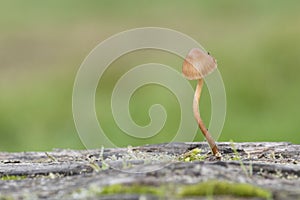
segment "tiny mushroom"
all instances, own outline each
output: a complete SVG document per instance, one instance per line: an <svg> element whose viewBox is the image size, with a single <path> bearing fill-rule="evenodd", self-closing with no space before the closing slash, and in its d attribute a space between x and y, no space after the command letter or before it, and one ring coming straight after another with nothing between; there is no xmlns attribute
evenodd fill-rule
<svg viewBox="0 0 300 200"><path fill-rule="evenodd" d="M208 53L198 48L193 48L188 54L185 59L183 63L182 71L184 76L188 79L191 80L198 80L198 82L194 96L193 107L194 116L196 119L199 127L206 139L209 144L211 149L213 153L216 157L221 157L221 155L218 149L214 140L211 136L204 124L200 116L199 109L199 102L202 89L203 85L203 78L209 74L217 68L217 64L215 59Z"/></svg>

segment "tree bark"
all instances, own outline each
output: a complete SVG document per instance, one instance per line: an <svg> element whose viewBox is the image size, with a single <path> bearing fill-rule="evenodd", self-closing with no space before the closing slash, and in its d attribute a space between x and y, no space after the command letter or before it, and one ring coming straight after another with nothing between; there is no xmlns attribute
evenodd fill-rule
<svg viewBox="0 0 300 200"><path fill-rule="evenodd" d="M221 160L216 159L211 153L208 144L200 142L201 143L181 143L157 144L135 147L109 149L81 150L69 150L57 149L50 152L44 152L0 153L0 199L10 198L15 199L117 199L138 199L143 195L147 199L161 199L152 194L117 194L106 195L100 194L103 188L114 184L129 185L140 185L152 187L172 187L178 188L188 185L193 185L210 180L217 180L235 183L247 183L270 191L274 199L300 199L300 145L282 142L278 143L267 142L261 143L218 143L219 150L223 156ZM184 158L193 148L200 148L199 159L192 162L184 162ZM174 199L174 194L165 193L164 199ZM233 197L237 199L245 199L245 197ZM175 197L179 199L185 199L185 197ZM205 196L194 199L207 198Z"/></svg>

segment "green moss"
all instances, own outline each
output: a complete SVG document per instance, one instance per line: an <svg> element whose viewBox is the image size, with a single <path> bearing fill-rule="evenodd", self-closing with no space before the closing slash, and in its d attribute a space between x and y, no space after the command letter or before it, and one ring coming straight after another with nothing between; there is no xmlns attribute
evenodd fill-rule
<svg viewBox="0 0 300 200"><path fill-rule="evenodd" d="M11 196L7 195L1 195L0 193L0 200L13 200L15 199Z"/></svg>
<svg viewBox="0 0 300 200"><path fill-rule="evenodd" d="M269 191L249 184L233 183L231 183L223 181L209 181L207 182L201 183L194 185L186 186L182 187L182 188L179 194L181 196L197 196L218 195L228 195L246 197L257 197L266 199L270 199L272 195Z"/></svg>
<svg viewBox="0 0 300 200"><path fill-rule="evenodd" d="M182 155L179 159L181 161L187 162L196 161L201 161L206 160L204 159L208 156L204 155L201 155L202 150L198 148L196 148Z"/></svg>
<svg viewBox="0 0 300 200"><path fill-rule="evenodd" d="M174 195L174 197L180 197L201 196L209 196L226 195L242 197L256 197L266 199L271 199L272 195L270 191L248 184L234 183L223 181L209 181L201 183L195 185L181 186L176 186L176 189L172 189L172 191L169 195ZM115 184L117 185L112 185L102 188L101 192L98 190L97 194L103 195L124 194L150 194L156 196L168 196L168 189L165 188L168 186L155 187L151 186L135 185L125 185Z"/></svg>
<svg viewBox="0 0 300 200"><path fill-rule="evenodd" d="M116 194L151 194L156 196L160 196L164 193L163 192L162 188L160 188L149 186L134 185L128 186L117 184L115 185L107 186L103 188L101 194L105 195Z"/></svg>
<svg viewBox="0 0 300 200"><path fill-rule="evenodd" d="M16 175L5 175L1 177L0 176L0 180L6 181L9 180L22 180L28 177L24 175L14 176Z"/></svg>

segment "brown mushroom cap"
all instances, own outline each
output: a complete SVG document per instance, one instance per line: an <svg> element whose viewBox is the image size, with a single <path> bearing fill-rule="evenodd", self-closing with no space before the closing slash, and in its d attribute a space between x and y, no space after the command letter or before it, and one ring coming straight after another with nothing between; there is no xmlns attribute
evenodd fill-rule
<svg viewBox="0 0 300 200"><path fill-rule="evenodd" d="M217 64L215 59L205 51L198 48L192 48L186 57L183 63L182 72L186 78L190 80L194 80L203 78L209 74L217 68Z"/></svg>

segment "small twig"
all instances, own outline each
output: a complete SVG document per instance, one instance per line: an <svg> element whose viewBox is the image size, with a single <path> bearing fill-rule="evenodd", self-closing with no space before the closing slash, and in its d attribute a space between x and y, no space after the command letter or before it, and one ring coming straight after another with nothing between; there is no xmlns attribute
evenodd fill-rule
<svg viewBox="0 0 300 200"><path fill-rule="evenodd" d="M230 140L230 143L237 161L239 161L241 167L243 171L247 177L251 177L253 173L252 164L249 165L249 169L246 168L246 167L242 161L242 160L232 140ZM248 171L249 170L249 173Z"/></svg>
<svg viewBox="0 0 300 200"><path fill-rule="evenodd" d="M58 162L58 160L54 157L48 153L46 152L45 151L46 156L52 160L54 162Z"/></svg>

